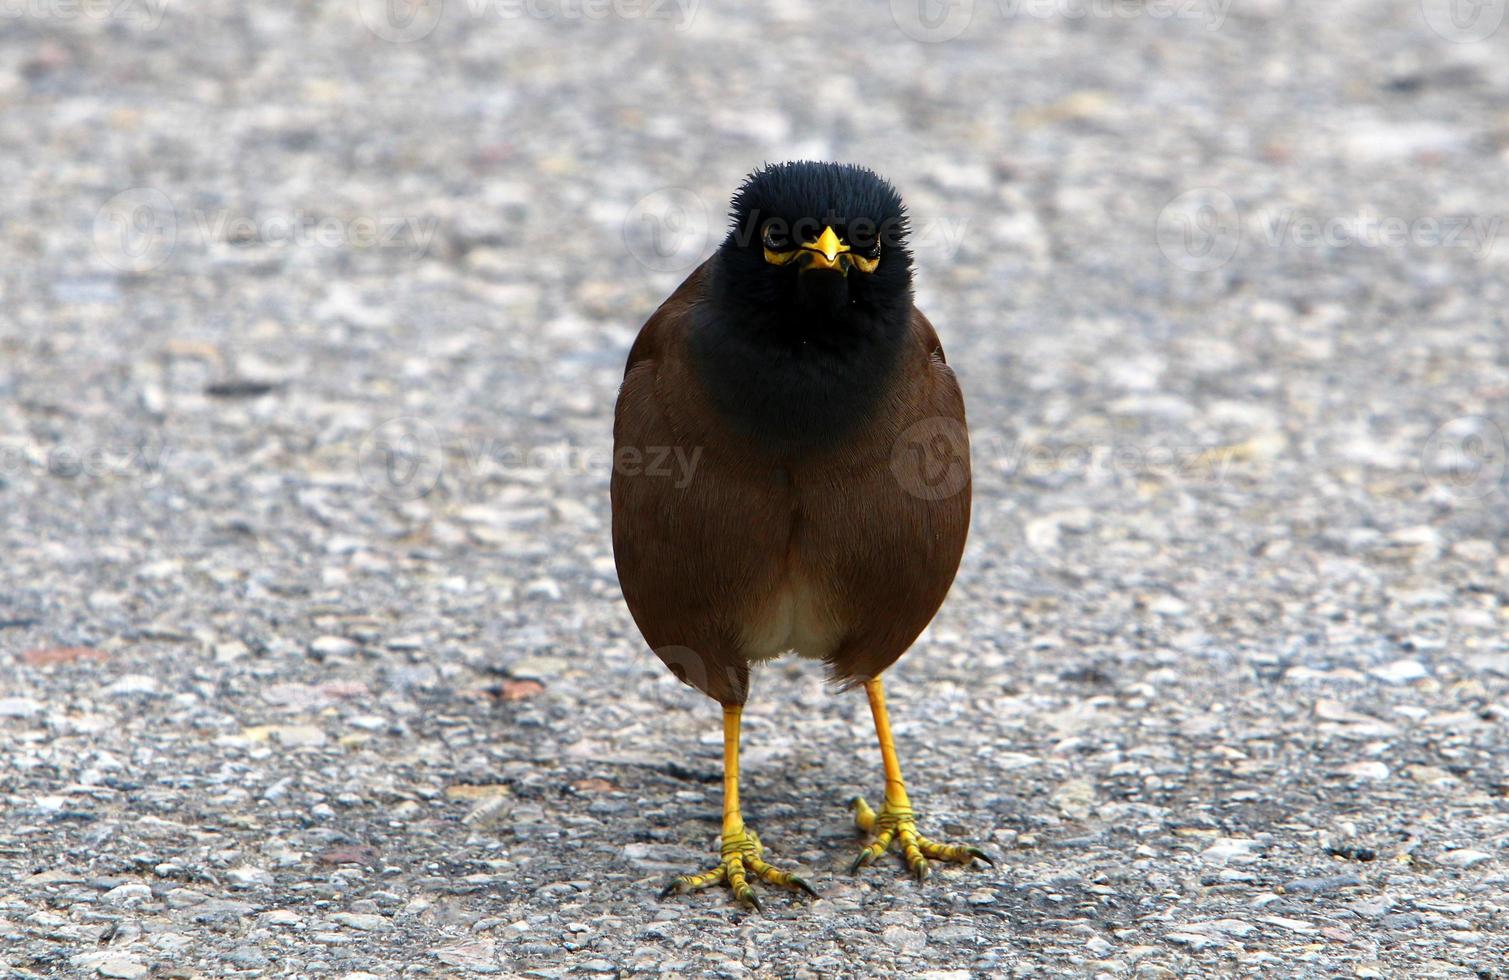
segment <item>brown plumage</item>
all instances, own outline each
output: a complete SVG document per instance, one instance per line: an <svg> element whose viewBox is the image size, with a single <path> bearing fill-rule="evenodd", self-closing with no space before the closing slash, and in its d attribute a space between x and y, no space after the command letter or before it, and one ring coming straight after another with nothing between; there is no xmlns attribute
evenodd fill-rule
<svg viewBox="0 0 1509 980"><path fill-rule="evenodd" d="M751 663L790 651L826 661L837 680L860 682L878 676L903 654L936 613L950 587L964 547L970 512L969 456L962 395L931 323L913 307L908 335L893 377L855 434L830 447L796 454L765 446L719 416L695 369L688 343L696 306L707 302L708 263L692 274L645 324L631 351L615 417L615 470L612 481L614 549L620 580L631 613L649 645L681 679L726 705L744 703Z"/></svg>
<svg viewBox="0 0 1509 980"><path fill-rule="evenodd" d="M856 824L875 838L854 863L856 869L897 844L914 874L925 876L929 858L963 863L989 859L977 848L933 843L918 833L892 740L880 675L902 655L934 616L950 587L964 547L970 512L969 449L962 394L931 324L913 305L904 209L891 186L864 168L800 162L765 168L750 177L734 200L734 226L720 248L649 318L631 349L615 415L612 496L614 554L626 603L650 647L677 676L724 705L724 818L720 863L705 874L678 876L668 890L685 891L725 882L740 900L759 904L748 876L814 893L806 881L764 863L762 842L743 822L738 793L739 727L753 664L789 652L825 661L836 680L866 686L886 771L886 801L878 813L856 799Z"/></svg>

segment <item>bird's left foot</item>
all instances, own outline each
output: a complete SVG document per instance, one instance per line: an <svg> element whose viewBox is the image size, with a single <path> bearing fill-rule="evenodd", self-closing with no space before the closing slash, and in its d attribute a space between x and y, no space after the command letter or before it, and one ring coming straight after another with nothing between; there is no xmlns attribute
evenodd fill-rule
<svg viewBox="0 0 1509 980"><path fill-rule="evenodd" d="M757 909L761 908L757 894L748 882L751 876L772 884L803 891L815 900L820 895L803 879L791 873L778 870L762 860L763 846L758 836L752 829L740 828L733 831L725 831L720 863L710 871L695 875L678 875L661 893L661 898L692 891L718 884L727 884L737 900L747 903Z"/></svg>
<svg viewBox="0 0 1509 980"><path fill-rule="evenodd" d="M855 873L885 853L894 843L898 846L909 868L919 881L925 879L930 873L929 859L954 862L968 865L977 860L993 866L994 862L981 848L965 845L941 844L930 840L917 832L915 818L909 804L897 806L887 799L877 814L861 796L850 801L855 811L855 823L861 831L874 834L871 843L862 850L850 867L850 872Z"/></svg>

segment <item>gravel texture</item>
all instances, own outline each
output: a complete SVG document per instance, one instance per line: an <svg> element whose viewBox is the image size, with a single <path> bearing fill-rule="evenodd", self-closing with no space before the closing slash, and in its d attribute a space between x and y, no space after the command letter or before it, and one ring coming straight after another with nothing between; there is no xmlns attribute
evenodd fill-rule
<svg viewBox="0 0 1509 980"><path fill-rule="evenodd" d="M900 3L650 6L436 0L392 18L383 3L25 0L0 21L0 962L15 977L716 975L1503 977L1509 948L1509 543L1504 433L1509 430L1509 56L1503 5L1404 0L1062 0L917 6ZM861 160L896 180L919 228L920 303L938 326L969 399L977 472L973 536L951 601L889 681L898 741L926 833L989 847L999 867L910 882L894 855L856 878L842 872L859 844L843 802L882 785L864 698L826 690L814 664L781 662L760 672L745 722L745 810L778 864L803 872L825 895L812 904L770 890L761 916L715 892L657 901L667 877L711 863L720 795L717 710L644 651L618 594L606 534L609 421L624 357L639 323L717 238L730 189L758 162L802 156Z"/></svg>

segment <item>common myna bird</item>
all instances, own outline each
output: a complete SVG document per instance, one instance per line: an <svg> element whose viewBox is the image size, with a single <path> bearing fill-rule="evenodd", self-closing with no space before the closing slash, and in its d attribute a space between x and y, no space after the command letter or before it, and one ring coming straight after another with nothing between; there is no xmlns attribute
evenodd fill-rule
<svg viewBox="0 0 1509 980"><path fill-rule="evenodd" d="M626 603L649 646L677 677L723 704L724 796L721 861L707 873L678 876L666 893L726 883L738 899L759 906L751 878L815 893L806 882L765 862L759 837L743 823L737 789L740 722L752 665L790 652L825 662L834 680L866 689L884 763L885 800L877 813L860 798L853 801L858 828L874 835L852 865L855 871L897 845L913 874L926 877L930 859L965 863L989 859L978 848L936 843L919 834L892 739L881 676L908 648L937 612L955 576L966 538L971 499L968 437L962 393L929 320L914 307L905 209L894 187L865 167L814 162L768 165L749 176L733 198L731 230L714 255L691 274L647 321L633 344L616 407L611 491L614 554Z"/></svg>

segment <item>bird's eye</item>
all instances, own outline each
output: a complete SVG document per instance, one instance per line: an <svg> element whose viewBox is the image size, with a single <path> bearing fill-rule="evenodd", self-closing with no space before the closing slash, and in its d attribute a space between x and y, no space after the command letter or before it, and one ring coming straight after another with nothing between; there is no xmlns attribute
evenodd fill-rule
<svg viewBox="0 0 1509 980"><path fill-rule="evenodd" d="M762 240L764 247L772 251L779 252L789 249L791 245L788 237L778 225L774 222L765 226L762 235Z"/></svg>
<svg viewBox="0 0 1509 980"><path fill-rule="evenodd" d="M871 233L852 233L849 242L852 251L855 255L869 259L878 259L881 251L881 243L878 235Z"/></svg>

